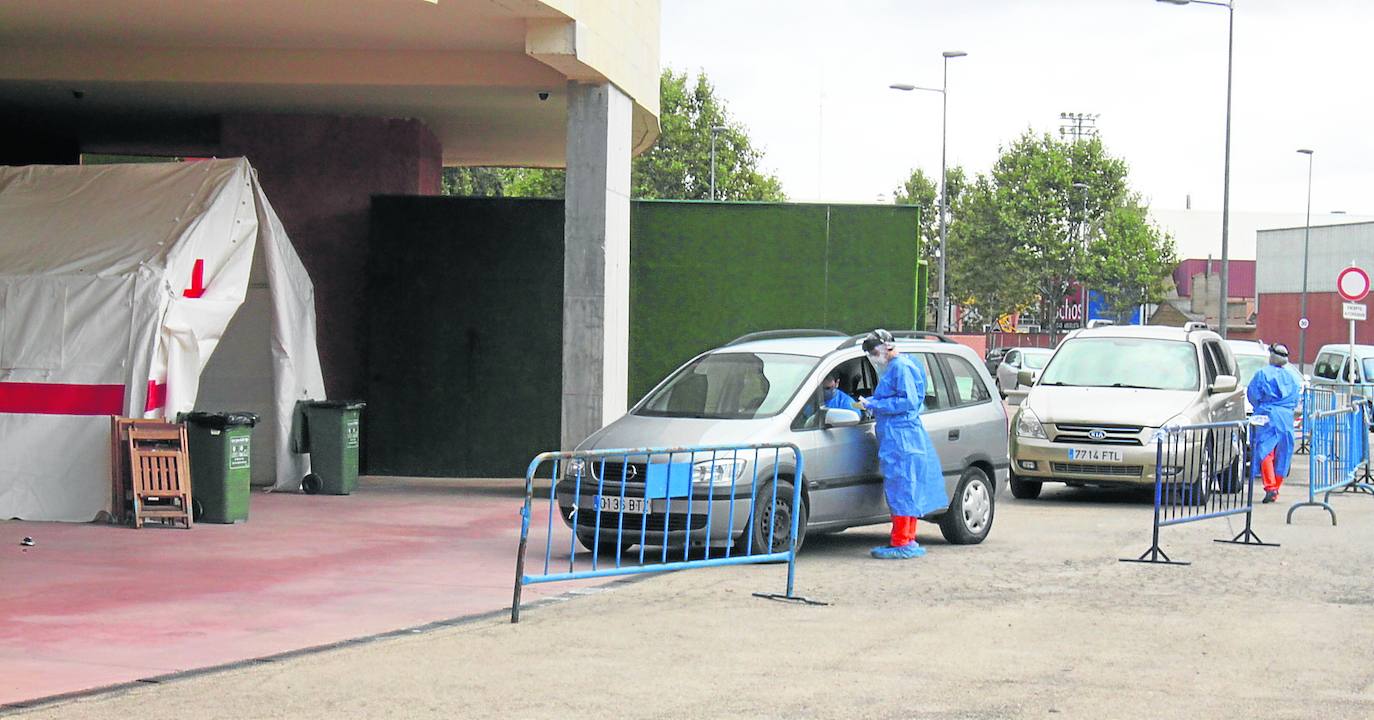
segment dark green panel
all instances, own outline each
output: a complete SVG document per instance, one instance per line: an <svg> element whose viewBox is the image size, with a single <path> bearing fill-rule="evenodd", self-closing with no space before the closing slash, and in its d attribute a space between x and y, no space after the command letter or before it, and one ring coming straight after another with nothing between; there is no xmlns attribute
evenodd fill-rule
<svg viewBox="0 0 1374 720"><path fill-rule="evenodd" d="M364 416L369 474L432 476L516 476L534 454L558 447L560 417L563 244L563 205L561 201L496 199L380 197L373 200L370 266L369 403Z"/></svg>
<svg viewBox="0 0 1374 720"><path fill-rule="evenodd" d="M761 329L816 327L855 331L881 326L904 329L914 327L914 306L917 299L917 210L911 207L786 204L732 204L640 201L632 208L630 398L633 403L686 359L740 335Z"/></svg>

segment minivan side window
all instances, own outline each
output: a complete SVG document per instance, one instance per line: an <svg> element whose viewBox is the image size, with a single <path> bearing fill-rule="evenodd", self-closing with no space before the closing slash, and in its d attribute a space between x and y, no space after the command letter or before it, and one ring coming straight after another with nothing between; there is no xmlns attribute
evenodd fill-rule
<svg viewBox="0 0 1374 720"><path fill-rule="evenodd" d="M959 406L977 404L990 400L991 396L985 385L970 363L963 358L955 355L944 355L945 359L951 371L954 387L957 394L954 405Z"/></svg>
<svg viewBox="0 0 1374 720"><path fill-rule="evenodd" d="M934 362L930 354L922 352L923 353L907 353L910 358L918 362L926 374L925 403L925 410L928 411L945 409L951 407L943 369L938 362Z"/></svg>
<svg viewBox="0 0 1374 720"><path fill-rule="evenodd" d="M1213 347L1213 343L1208 342L1204 344L1202 348L1206 373L1206 381L1208 385L1213 384L1220 373L1220 364L1217 359L1216 349Z"/></svg>
<svg viewBox="0 0 1374 720"><path fill-rule="evenodd" d="M1313 373L1316 377L1332 380L1338 379L1342 357L1333 353L1320 353L1316 361Z"/></svg>
<svg viewBox="0 0 1374 720"><path fill-rule="evenodd" d="M1004 360L1006 364L1013 367L1017 367L1019 362L1019 351L1012 351L1007 354Z"/></svg>

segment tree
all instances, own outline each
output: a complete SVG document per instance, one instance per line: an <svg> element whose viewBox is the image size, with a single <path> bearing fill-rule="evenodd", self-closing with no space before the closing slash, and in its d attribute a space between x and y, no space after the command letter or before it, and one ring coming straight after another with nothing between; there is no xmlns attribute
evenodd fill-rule
<svg viewBox="0 0 1374 720"><path fill-rule="evenodd" d="M686 74L664 69L660 81L661 132L656 144L633 160L632 187L635 198L658 199L710 199L712 128L722 128L716 135L716 198L723 200L785 201L780 181L775 176L760 169L763 152L755 147L745 128L731 118L705 73L698 74L694 81Z"/></svg>
<svg viewBox="0 0 1374 720"><path fill-rule="evenodd" d="M919 235L922 240L923 255L932 271L931 313L938 312L934 299L941 290L938 286L938 274L933 270L938 267L939 231L939 189L934 180L920 168L913 170L907 180L893 191L894 203L900 205L913 205L919 208ZM948 201L949 212L947 234L954 223L954 210L968 183L961 167L946 169L946 182L948 186Z"/></svg>
<svg viewBox="0 0 1374 720"><path fill-rule="evenodd" d="M1169 277L1178 261L1173 240L1150 223L1147 210L1136 201L1113 209L1102 219L1098 230L1092 234L1083 278L1091 288L1103 296L1107 308L1115 315L1118 322L1125 320L1137 305L1161 302L1170 287Z"/></svg>
<svg viewBox="0 0 1374 720"><path fill-rule="evenodd" d="M781 201L786 199L777 176L760 169L763 152L755 148L744 126L731 118L704 72L692 80L687 74L665 69L660 77L660 136L654 146L632 160L631 181L633 197L640 199L710 199L710 146L713 127L724 128L716 133L716 198L723 200ZM504 168L451 168L444 171L444 194L522 197L564 197L565 173L562 169Z"/></svg>
<svg viewBox="0 0 1374 720"><path fill-rule="evenodd" d="M952 301L990 322L1003 315L1018 315L1022 309L1036 303L1039 288L1022 266L1023 261L1016 248L1012 231L1005 225L998 202L997 191L991 178L980 174L960 195L958 204L952 207L952 215L959 220L950 224L948 242L949 256L947 269Z"/></svg>

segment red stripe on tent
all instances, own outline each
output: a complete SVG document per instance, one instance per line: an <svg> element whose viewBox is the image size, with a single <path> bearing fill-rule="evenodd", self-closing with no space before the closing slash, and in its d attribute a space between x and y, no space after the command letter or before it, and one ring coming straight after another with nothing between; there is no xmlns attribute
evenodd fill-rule
<svg viewBox="0 0 1374 720"><path fill-rule="evenodd" d="M66 415L119 415L123 413L125 390L124 385L88 385L41 383L0 382L0 413Z"/></svg>
<svg viewBox="0 0 1374 720"><path fill-rule="evenodd" d="M188 298L199 298L203 296L205 292L205 287L203 283L204 263L204 259L196 259L193 266L191 281L191 287L184 290L184 296Z"/></svg>
<svg viewBox="0 0 1374 720"><path fill-rule="evenodd" d="M166 402L167 386L149 379L145 412L148 412L165 407Z"/></svg>

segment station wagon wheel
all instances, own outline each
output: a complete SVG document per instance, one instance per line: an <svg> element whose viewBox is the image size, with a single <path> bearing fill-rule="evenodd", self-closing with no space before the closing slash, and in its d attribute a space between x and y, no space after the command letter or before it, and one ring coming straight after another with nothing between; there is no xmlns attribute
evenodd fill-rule
<svg viewBox="0 0 1374 720"><path fill-rule="evenodd" d="M1018 477L1013 473L1010 477L1009 484L1013 498L1031 500L1038 498L1041 493L1044 481L1023 479Z"/></svg>
<svg viewBox="0 0 1374 720"><path fill-rule="evenodd" d="M977 544L982 542L990 531L995 515L995 495L991 481L982 469L972 466L966 470L957 486L949 508L939 519L942 534L951 544Z"/></svg>
<svg viewBox="0 0 1374 720"><path fill-rule="evenodd" d="M750 524L746 532L752 534L752 552L756 554L786 552L789 547L793 515L792 507L794 487L790 481L782 479L777 480L776 503L769 503L773 498L773 479L759 485L755 501L752 505ZM796 547L799 552L805 539L809 511L803 499L799 514ZM774 523L772 548L768 548L770 523ZM747 540L742 538L736 547L743 549Z"/></svg>

